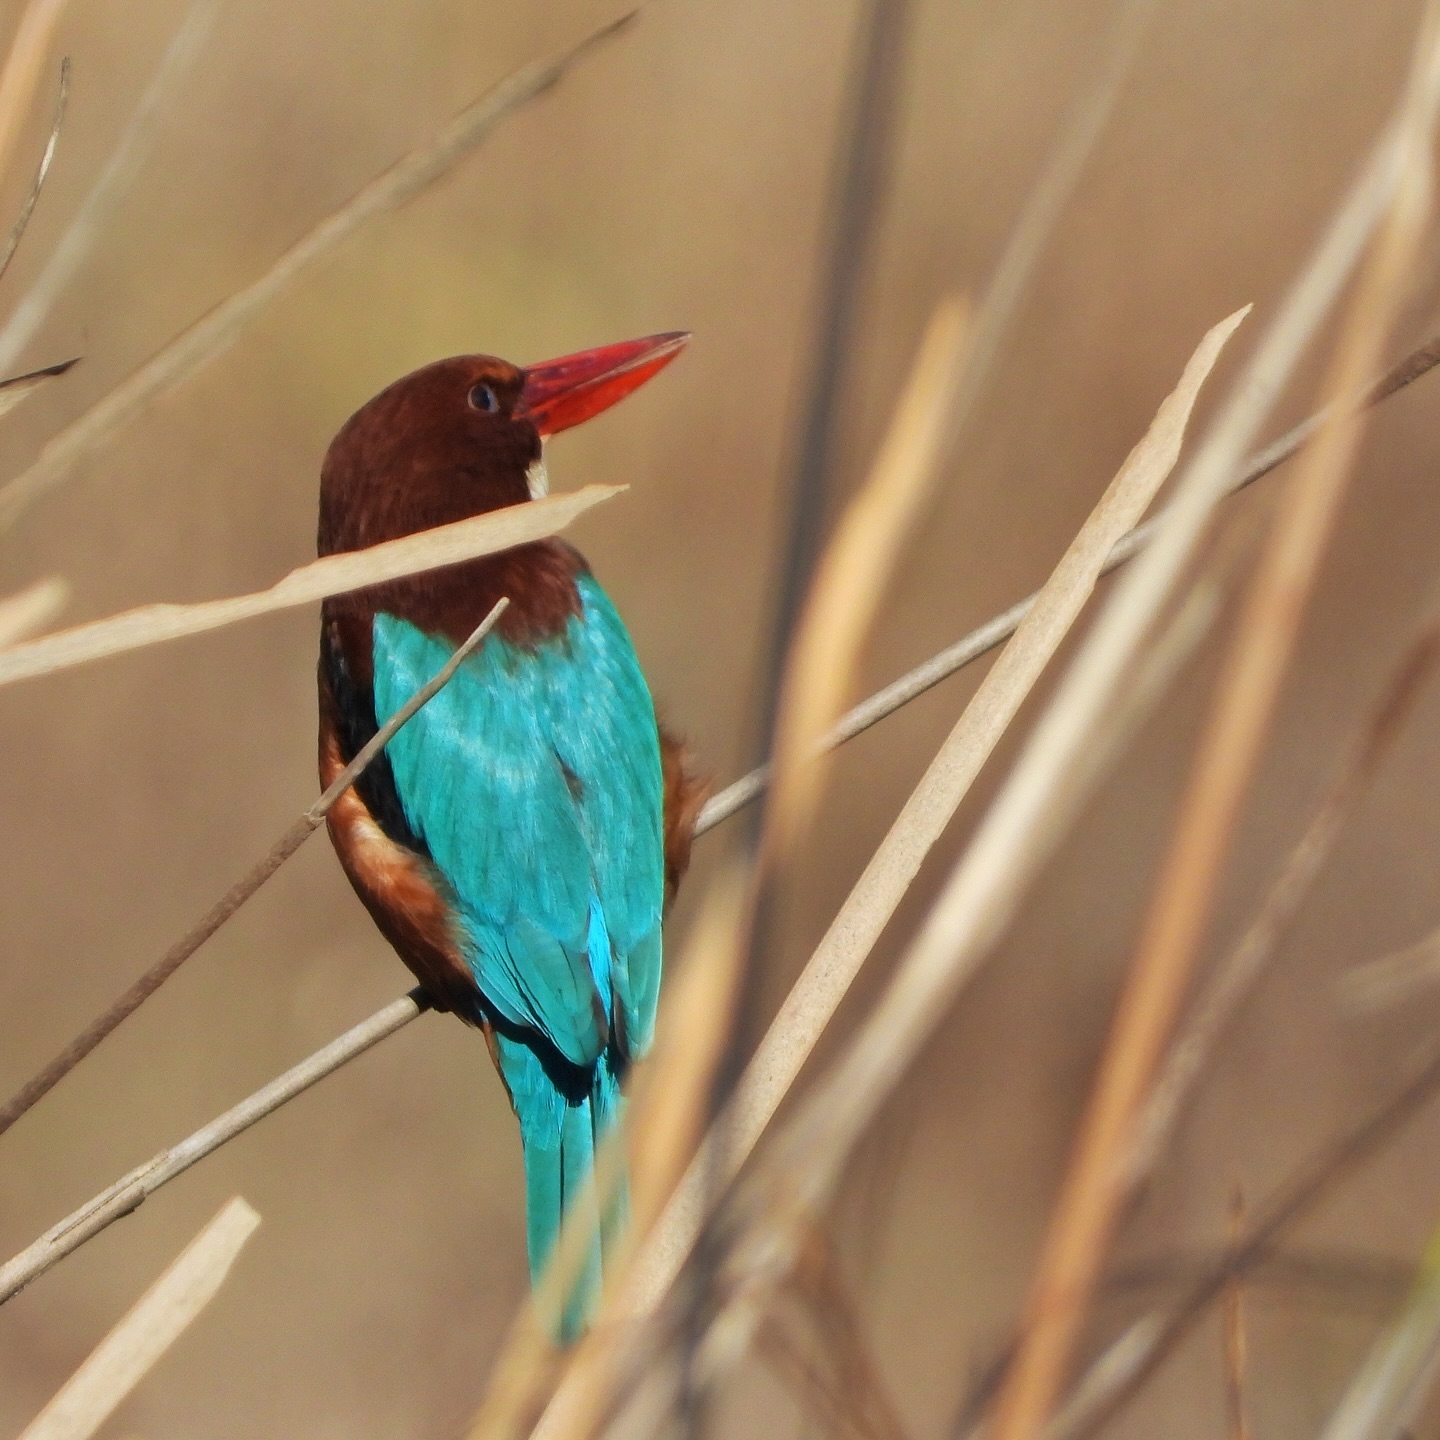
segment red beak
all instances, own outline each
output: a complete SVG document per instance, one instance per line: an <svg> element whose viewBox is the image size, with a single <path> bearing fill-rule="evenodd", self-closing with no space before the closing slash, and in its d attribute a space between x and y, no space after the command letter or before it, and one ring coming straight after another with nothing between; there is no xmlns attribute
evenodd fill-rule
<svg viewBox="0 0 1440 1440"><path fill-rule="evenodd" d="M599 347L527 367L523 391L515 415L530 419L542 437L579 424L615 404L661 370L684 348L690 338L689 332L671 332Z"/></svg>

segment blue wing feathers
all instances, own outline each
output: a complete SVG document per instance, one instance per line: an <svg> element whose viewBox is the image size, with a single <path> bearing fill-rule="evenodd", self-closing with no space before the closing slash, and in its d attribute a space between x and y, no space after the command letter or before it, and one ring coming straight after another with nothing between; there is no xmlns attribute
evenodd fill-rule
<svg viewBox="0 0 1440 1440"><path fill-rule="evenodd" d="M642 1054L651 1037L660 976L663 887L663 793L658 736L652 701L621 620L595 580L579 577L581 610L554 639L526 649L492 634L451 680L391 741L388 752L402 808L450 887L466 960L497 1021L499 1058L525 1140L531 1267L539 1270L547 1257L566 1201L593 1164L594 1144L613 1124L621 1102L613 1042L621 1025L630 1054ZM381 723L444 664L453 646L383 612L374 618L374 708ZM566 1062L591 1074L586 1088L562 1087L526 1032L538 1032ZM584 1313L599 1269L578 1288L572 1309Z"/></svg>

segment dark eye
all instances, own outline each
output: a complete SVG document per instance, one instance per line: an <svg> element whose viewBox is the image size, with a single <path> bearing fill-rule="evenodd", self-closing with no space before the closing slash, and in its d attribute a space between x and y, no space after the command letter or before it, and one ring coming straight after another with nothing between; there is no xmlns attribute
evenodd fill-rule
<svg viewBox="0 0 1440 1440"><path fill-rule="evenodd" d="M482 382L474 386L469 393L469 404L478 411L493 414L499 410L499 401L493 388L487 383Z"/></svg>

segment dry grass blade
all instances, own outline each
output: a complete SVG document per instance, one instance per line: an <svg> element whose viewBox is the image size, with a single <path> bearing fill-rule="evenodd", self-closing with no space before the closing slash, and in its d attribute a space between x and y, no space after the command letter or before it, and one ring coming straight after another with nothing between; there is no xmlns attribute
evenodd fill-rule
<svg viewBox="0 0 1440 1440"><path fill-rule="evenodd" d="M44 186L58 143L68 102L70 65L69 57L65 57L61 63L56 107L51 130L30 186L17 217L0 253L0 278L6 273L27 228ZM0 362L0 373L9 367L8 362Z"/></svg>
<svg viewBox="0 0 1440 1440"><path fill-rule="evenodd" d="M437 672L395 711L336 777L321 796L281 836L262 859L237 881L204 916L55 1058L0 1109L0 1135L6 1131L161 987L205 942L219 930L308 839L335 804L405 724L449 682L469 654L482 643L509 603L503 597Z"/></svg>
<svg viewBox="0 0 1440 1440"><path fill-rule="evenodd" d="M65 478L76 465L160 395L224 351L271 300L328 257L367 222L404 204L449 170L507 116L557 83L572 64L626 27L639 11L634 10L598 29L557 56L522 67L454 117L427 142L392 165L277 259L266 273L219 304L162 348L122 383L48 442L32 465L0 490L0 530L7 529L34 498Z"/></svg>
<svg viewBox="0 0 1440 1440"><path fill-rule="evenodd" d="M61 577L51 577L40 581L13 595L0 600L0 651L31 636L51 622L69 599L69 586Z"/></svg>
<svg viewBox="0 0 1440 1440"><path fill-rule="evenodd" d="M217 1295L239 1253L260 1222L260 1217L244 1199L237 1197L228 1202L146 1292L21 1435L20 1440L88 1440Z"/></svg>
<svg viewBox="0 0 1440 1440"><path fill-rule="evenodd" d="M839 912L766 1034L722 1119L728 1149L727 1172L733 1174L756 1143L930 850L984 763L1087 601L1111 548L1139 519L1172 469L1199 389L1245 310L1214 327L1201 342L1172 395L1163 403L1147 436L1133 450L1020 625L1019 630L962 715ZM708 1146L699 1157L664 1221L648 1263L653 1267L654 1298L669 1285L698 1233L711 1158Z"/></svg>
<svg viewBox="0 0 1440 1440"><path fill-rule="evenodd" d="M1041 1433L1062 1385L1074 1342L1125 1193L1125 1164L1143 1104L1193 970L1222 862L1258 757L1298 629L1358 446L1362 418L1345 400L1374 368L1405 289L1429 211L1430 134L1440 99L1440 12L1430 7L1417 48L1412 76L1385 151L1391 192L1385 221L1363 274L1325 391L1333 407L1291 481L1251 588L1149 912L1030 1294L1019 1355L997 1405L995 1440L1030 1440Z"/></svg>
<svg viewBox="0 0 1440 1440"><path fill-rule="evenodd" d="M1323 1431L1321 1440L1391 1440L1406 1432L1433 1381L1440 1354L1440 1229L1432 1235L1411 1293L1403 1309L1370 1352Z"/></svg>
<svg viewBox="0 0 1440 1440"><path fill-rule="evenodd" d="M294 570L266 590L245 595L185 605L149 605L43 637L0 653L0 685L53 673L97 660L314 602L327 597L490 554L554 534L595 505L621 492L626 487L594 485L573 492L509 507L357 551L328 556Z"/></svg>
<svg viewBox="0 0 1440 1440"><path fill-rule="evenodd" d="M1347 819L1367 789L1440 659L1440 617L1432 613L1418 630L1397 663L1365 721L1337 765L1300 838L1286 858L1253 919L1206 984L1177 1040L1169 1049L1162 1070L1147 1099L1126 1164L1127 1187L1139 1185L1155 1166L1226 1025L1264 970L1318 878Z"/></svg>
<svg viewBox="0 0 1440 1440"><path fill-rule="evenodd" d="M11 367L46 319L53 304L92 251L116 205L147 158L163 110L175 86L203 47L219 11L221 0L194 0L99 178L0 331L0 374Z"/></svg>
<svg viewBox="0 0 1440 1440"><path fill-rule="evenodd" d="M29 112L56 26L69 0L29 0L21 16L0 77L0 178L7 173L20 130Z"/></svg>

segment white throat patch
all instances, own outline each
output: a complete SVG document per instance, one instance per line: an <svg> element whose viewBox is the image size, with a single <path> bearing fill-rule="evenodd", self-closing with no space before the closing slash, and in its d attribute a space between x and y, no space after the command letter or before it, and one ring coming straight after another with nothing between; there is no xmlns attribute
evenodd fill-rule
<svg viewBox="0 0 1440 1440"><path fill-rule="evenodd" d="M527 486L529 495L532 500L544 498L549 492L549 480L543 454L528 467L526 474Z"/></svg>

